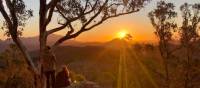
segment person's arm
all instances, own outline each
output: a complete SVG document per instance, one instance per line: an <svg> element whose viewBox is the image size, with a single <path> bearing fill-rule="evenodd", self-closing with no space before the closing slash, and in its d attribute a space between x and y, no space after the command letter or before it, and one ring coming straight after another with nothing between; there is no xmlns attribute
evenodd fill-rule
<svg viewBox="0 0 200 88"><path fill-rule="evenodd" d="M51 51L53 61L56 63L57 63L56 57L54 53L52 52Z"/></svg>
<svg viewBox="0 0 200 88"><path fill-rule="evenodd" d="M69 76L69 82L71 85L72 81L71 78Z"/></svg>
<svg viewBox="0 0 200 88"><path fill-rule="evenodd" d="M56 64L57 62L56 57L57 56L53 55L53 59Z"/></svg>

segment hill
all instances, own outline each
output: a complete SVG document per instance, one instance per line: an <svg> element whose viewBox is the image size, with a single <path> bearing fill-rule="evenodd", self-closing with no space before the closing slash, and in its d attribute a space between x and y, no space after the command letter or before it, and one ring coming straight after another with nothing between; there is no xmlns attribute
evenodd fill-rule
<svg viewBox="0 0 200 88"><path fill-rule="evenodd" d="M97 82L103 85L106 83L100 82L107 79L107 78L101 76L104 75L108 75L110 81L107 82L112 82L109 84L113 84L112 79L112 77L116 78L117 76L116 72L117 74L119 55L119 51L113 50L115 49L108 48L104 46L85 46L81 47L73 46L59 46L55 51L55 53L57 58L57 62L58 66L57 67L59 71L63 64L64 65L68 65L70 70L76 73L83 75L87 80ZM32 52L33 57L34 56L38 55L38 51L36 51ZM108 87L103 87L106 88Z"/></svg>
<svg viewBox="0 0 200 88"><path fill-rule="evenodd" d="M104 43L96 42L82 42L74 40L68 40L61 44L61 46L74 46L78 47L93 46L106 46L111 48L115 48L119 46L121 41L120 39L114 39L112 40ZM28 47L29 52L30 51L34 51L39 49L39 37L37 36L33 36L35 37L21 37L22 42L24 43L26 47ZM8 46L9 44L13 43L12 39L8 38L10 39L3 40L5 41L1 40L0 41L0 52L4 51ZM47 43L49 45L53 45L56 41L57 40L61 37L63 36L52 34L54 35L50 35L48 38Z"/></svg>
<svg viewBox="0 0 200 88"><path fill-rule="evenodd" d="M28 50L31 51L38 50L39 48L39 37L37 36L33 36L35 37L21 37L22 42L24 43L27 48L28 46ZM73 40L68 40L62 44L60 45L63 46L81 46L92 45L97 46L95 45L99 45L101 44L96 42L88 43L87 42L85 43ZM13 43L12 39L8 38L10 39L3 40L5 41L0 40L0 52L4 51L8 46L9 44ZM63 36L52 34L54 35L50 35L48 38L47 44L49 45L53 45L56 41L57 40L61 37Z"/></svg>

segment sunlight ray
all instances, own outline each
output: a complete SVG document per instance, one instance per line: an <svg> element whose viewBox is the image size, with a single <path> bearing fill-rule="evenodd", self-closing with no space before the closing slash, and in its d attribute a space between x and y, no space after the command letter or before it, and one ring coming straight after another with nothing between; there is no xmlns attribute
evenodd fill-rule
<svg viewBox="0 0 200 88"><path fill-rule="evenodd" d="M119 60L120 58L119 62L119 66L118 79L117 88L128 88L128 77L127 74L128 76L127 72L128 74L127 70L126 55L126 51L124 46L120 46L120 56Z"/></svg>
<svg viewBox="0 0 200 88"><path fill-rule="evenodd" d="M130 55L134 58L132 59L136 59L134 60L138 63L142 70L146 75L148 79L152 84L155 88L159 88L157 84L156 84L154 80L149 73L149 72L145 66L143 64L138 58L136 54L134 52L130 47L131 46L127 46L128 51L126 52L132 52L128 54Z"/></svg>

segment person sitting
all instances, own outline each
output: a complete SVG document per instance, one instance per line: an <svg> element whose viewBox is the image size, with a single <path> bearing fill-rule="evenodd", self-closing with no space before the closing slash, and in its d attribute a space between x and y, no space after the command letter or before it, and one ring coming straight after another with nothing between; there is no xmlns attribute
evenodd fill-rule
<svg viewBox="0 0 200 88"><path fill-rule="evenodd" d="M56 83L55 88L65 88L69 86L70 86L71 82L71 80L69 76L69 71L67 67L68 66L63 66L62 71L58 72L58 74L56 76L56 81L55 85Z"/></svg>

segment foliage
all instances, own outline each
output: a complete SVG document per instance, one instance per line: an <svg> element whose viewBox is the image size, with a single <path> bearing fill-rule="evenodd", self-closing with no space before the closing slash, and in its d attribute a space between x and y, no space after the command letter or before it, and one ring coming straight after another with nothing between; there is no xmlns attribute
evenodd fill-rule
<svg viewBox="0 0 200 88"><path fill-rule="evenodd" d="M199 66L197 65L195 66L197 59L195 59L195 54L193 53L200 51L198 50L197 49L198 45L195 43L199 41L199 33L200 16L200 3L195 4L191 4L185 3L180 7L182 18L183 20L182 25L179 29L179 32L181 45L186 53L185 58L183 58L181 59L182 63L181 63L183 67L184 71L183 72L185 77L184 80L184 87L186 88L190 88L195 85L196 85L196 82L193 80L196 80L196 78L200 78L198 76L195 78L192 77L197 75L195 74L199 72L198 71L193 69Z"/></svg>
<svg viewBox="0 0 200 88"><path fill-rule="evenodd" d="M1 12L3 15L4 17L5 15L9 16L9 17L5 19L2 29L5 30L5 35L10 37L10 31L8 30L9 28L9 26L15 25L19 27L16 29L19 29L15 31L17 31L17 35L21 36L22 35L23 27L25 26L26 22L29 18L33 16L33 12L32 10L28 10L27 11L26 6L23 0L7 0L4 2L2 0L0 1L1 7L0 5L1 11ZM11 24L7 22L9 21L7 20L16 20L16 23L14 23L14 21ZM3 8L7 8L9 9L7 13L6 10ZM3 7L3 3L6 3L4 6ZM14 30L13 28L12 30Z"/></svg>
<svg viewBox="0 0 200 88"><path fill-rule="evenodd" d="M14 88L12 87L19 88L34 88L32 84L31 86L32 83L24 78L25 77L12 77L14 78L9 78L7 81L5 88Z"/></svg>
<svg viewBox="0 0 200 88"><path fill-rule="evenodd" d="M24 58L20 51L15 44L10 44L9 48L4 51L1 55L4 60L5 60L7 61L3 62L7 64L5 68L0 69L2 72L0 74L0 78L2 82L2 84L0 86L4 86L6 88L13 88L15 86L17 88L32 88L33 86L33 79L32 74L28 68L28 66L24 60L25 59L21 59Z"/></svg>
<svg viewBox="0 0 200 88"><path fill-rule="evenodd" d="M185 3L185 4L180 7L180 8L182 15L183 22L182 23L182 27L180 27L180 34L181 38L180 40L183 46L187 46L188 45L187 44L195 42L199 36L198 31L199 31L199 27L198 26L200 22L200 4L193 4L195 5ZM185 43L186 45L184 45Z"/></svg>
<svg viewBox="0 0 200 88"><path fill-rule="evenodd" d="M161 55L164 61L165 68L165 72L166 74L164 78L166 79L166 87L169 88L180 88L178 87L190 88L198 86L199 83L192 81L200 78L196 75L197 72L198 74L198 70L193 69L199 66L194 64L199 63L199 62L196 57L199 50L198 47L199 47L198 42L199 44L199 28L200 16L199 11L200 13L200 7L199 3L195 4L190 4L186 3L181 6L180 7L181 14L183 21L181 27L178 27L174 19L176 19L177 15L177 14L174 10L175 6L171 3L167 3L163 1L159 1L161 2L158 2L157 8L153 11L149 13L149 17L154 28L155 28L157 37L159 38L159 46ZM175 42L179 42L177 43L179 44L173 43L172 39L174 39L171 37L178 34L179 38L177 38ZM178 33L176 33L176 32L178 28ZM194 78L193 78L195 74L196 77ZM196 61L198 62L194 62L194 60Z"/></svg>
<svg viewBox="0 0 200 88"><path fill-rule="evenodd" d="M176 7L172 4L174 3L167 3L163 1L159 1L161 2L158 2L157 7L155 10L149 13L149 17L153 26L156 30L155 33L159 38L160 41L166 41L166 42L172 39L172 33L173 29L174 29L178 26L176 25L178 24L174 23L174 18L177 17L177 13L174 11L174 7Z"/></svg>
<svg viewBox="0 0 200 88"><path fill-rule="evenodd" d="M173 30L174 32L177 27L177 25L174 21L175 17L177 17L177 13L174 11L174 7L175 7L173 3L167 3L164 1L160 1L159 3L158 1L157 7L156 9L149 13L149 17L151 21L151 23L155 29L155 33L157 36L159 40L159 48L161 55L163 59L163 62L165 70L165 81L166 85L163 85L167 88L170 88L171 84L171 78L169 68L169 59L171 56L171 52L172 54L170 47L171 49L170 42L172 40Z"/></svg>

